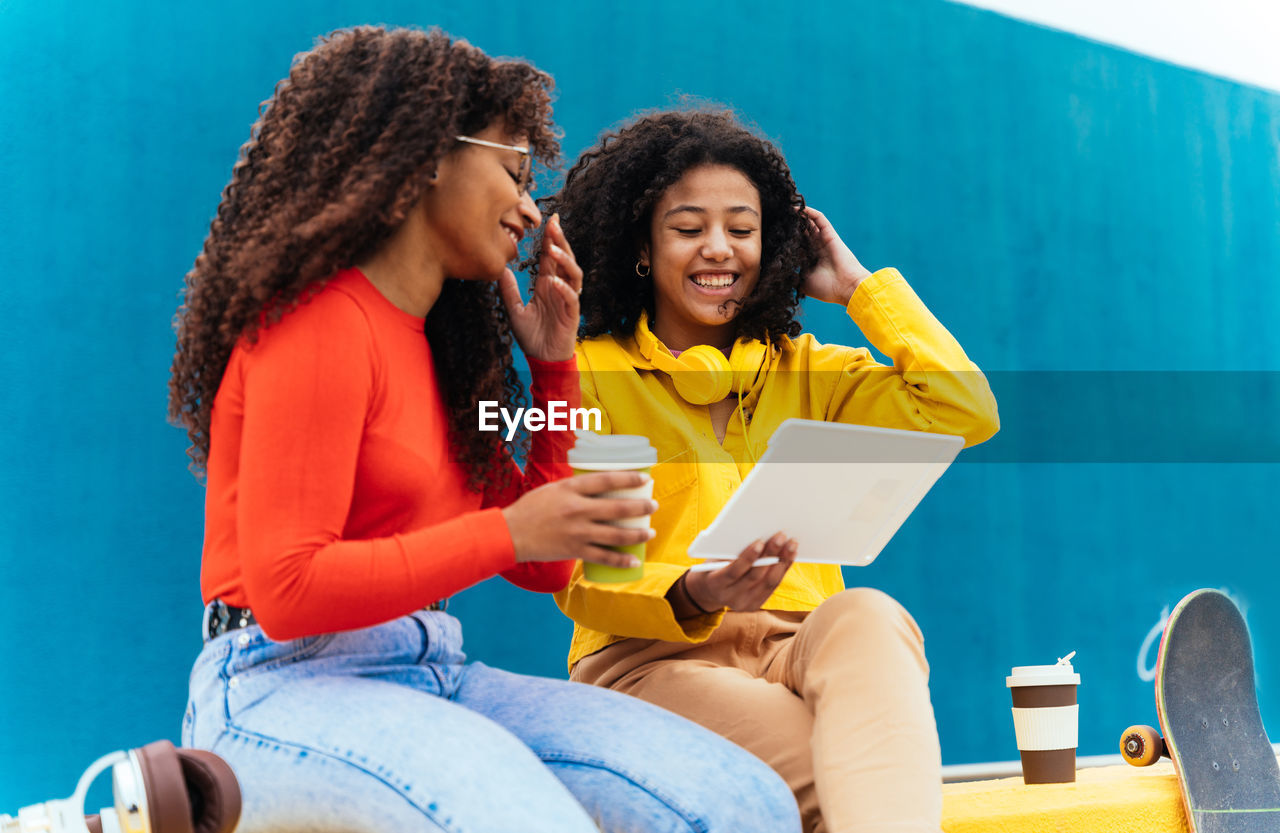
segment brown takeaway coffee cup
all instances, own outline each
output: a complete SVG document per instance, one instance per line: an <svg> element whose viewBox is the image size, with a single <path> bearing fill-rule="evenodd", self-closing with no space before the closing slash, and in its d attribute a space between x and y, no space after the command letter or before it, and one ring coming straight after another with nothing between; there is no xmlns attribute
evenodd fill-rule
<svg viewBox="0 0 1280 833"><path fill-rule="evenodd" d="M1063 783L1074 782L1076 778L1076 751L1078 744L1078 714L1077 689L1081 679L1070 663L1073 652L1052 665L1014 667L1006 682L1012 694L1015 733L1022 763L1024 784Z"/></svg>

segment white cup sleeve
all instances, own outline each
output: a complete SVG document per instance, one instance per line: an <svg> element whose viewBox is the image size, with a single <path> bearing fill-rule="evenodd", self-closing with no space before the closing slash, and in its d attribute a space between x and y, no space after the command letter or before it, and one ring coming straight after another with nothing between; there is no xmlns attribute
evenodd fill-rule
<svg viewBox="0 0 1280 833"><path fill-rule="evenodd" d="M1012 708L1017 744L1019 751L1044 751L1078 748L1078 704L1067 706L1030 708Z"/></svg>

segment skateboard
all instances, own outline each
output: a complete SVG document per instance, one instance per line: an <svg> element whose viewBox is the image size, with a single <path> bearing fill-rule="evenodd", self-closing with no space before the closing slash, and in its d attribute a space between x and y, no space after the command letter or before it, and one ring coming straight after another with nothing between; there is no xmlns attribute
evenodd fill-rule
<svg viewBox="0 0 1280 833"><path fill-rule="evenodd" d="M1177 775L1191 833L1274 833L1280 829L1280 775L1276 755L1263 726L1256 696L1252 650L1247 627L1236 605L1222 592L1205 589L1193 592L1181 600L1168 619L1159 648L1155 684L1156 704L1161 733L1149 726L1130 726L1121 738L1121 753L1127 762L1139 767L1155 763L1163 754L1171 758Z"/></svg>

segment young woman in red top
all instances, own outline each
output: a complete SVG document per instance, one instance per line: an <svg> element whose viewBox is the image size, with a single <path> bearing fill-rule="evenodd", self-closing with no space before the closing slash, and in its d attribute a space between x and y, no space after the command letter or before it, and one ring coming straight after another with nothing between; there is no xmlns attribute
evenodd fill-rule
<svg viewBox="0 0 1280 833"><path fill-rule="evenodd" d="M523 399L510 352L513 338L529 357L534 405L578 398L573 356L582 274L555 217L546 225L538 285L525 305L509 268L524 232L542 222L528 191L532 156L552 161L559 152L550 121L549 78L521 61L499 62L441 33L364 27L336 33L296 60L246 143L187 284L171 384L171 415L188 429L195 466L207 472L206 532L202 570L205 646L193 669L183 741L221 754L237 772L246 802L239 830L409 831L798 830L798 816L784 784L759 761L693 724L626 696L566 682L524 677L465 662L459 622L444 611L444 598L496 573L534 591L564 587L574 558L621 566L631 558L604 547L639 542L651 533L606 525L605 521L650 513L651 502L594 497L641 481L635 473L603 473L565 479L566 433L537 433L523 475L498 434L477 431L480 400L512 407Z"/></svg>

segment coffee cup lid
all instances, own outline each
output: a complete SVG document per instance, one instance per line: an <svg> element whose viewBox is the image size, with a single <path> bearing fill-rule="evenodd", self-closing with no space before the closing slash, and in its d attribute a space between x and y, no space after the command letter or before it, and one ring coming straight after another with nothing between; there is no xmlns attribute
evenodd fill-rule
<svg viewBox="0 0 1280 833"><path fill-rule="evenodd" d="M1012 668L1012 675L1005 678L1007 687L1062 685L1080 685L1080 675L1075 672L1070 661L1076 652L1072 652L1060 659L1057 664L1047 665L1018 666Z"/></svg>
<svg viewBox="0 0 1280 833"><path fill-rule="evenodd" d="M645 436L616 434L601 435L591 431L577 430L574 448L568 451L568 462L573 467L583 469L647 468L657 462L657 452Z"/></svg>

